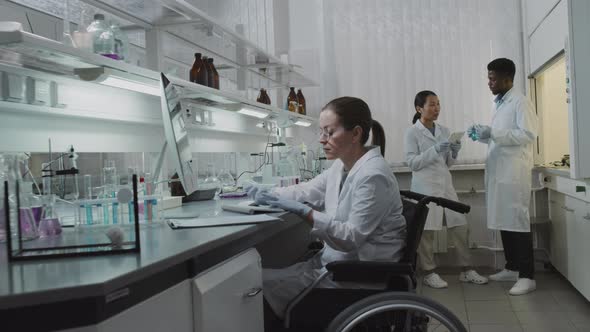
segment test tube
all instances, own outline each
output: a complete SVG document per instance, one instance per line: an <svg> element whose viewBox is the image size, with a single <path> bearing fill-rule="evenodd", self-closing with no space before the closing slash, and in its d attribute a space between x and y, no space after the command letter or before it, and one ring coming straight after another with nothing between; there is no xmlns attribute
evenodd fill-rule
<svg viewBox="0 0 590 332"><path fill-rule="evenodd" d="M91 176L90 174L86 174L85 176L84 174L84 186L86 189L86 200L88 201L92 199L92 187ZM92 204L90 203L86 203L85 209L86 213L86 222L88 225L93 224L93 217Z"/></svg>
<svg viewBox="0 0 590 332"><path fill-rule="evenodd" d="M145 216L147 223L151 223L153 218L152 211L152 200L148 199L144 200ZM146 173L144 182L145 188L144 195L151 195L152 193L151 175L150 173Z"/></svg>

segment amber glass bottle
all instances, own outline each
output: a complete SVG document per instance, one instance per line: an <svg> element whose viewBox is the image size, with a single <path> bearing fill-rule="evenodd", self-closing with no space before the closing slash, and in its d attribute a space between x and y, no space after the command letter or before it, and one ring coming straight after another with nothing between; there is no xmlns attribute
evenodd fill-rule
<svg viewBox="0 0 590 332"><path fill-rule="evenodd" d="M298 109L297 110L299 114L306 115L306 103L305 98L302 93L302 89L298 89L297 96L298 105Z"/></svg>
<svg viewBox="0 0 590 332"><path fill-rule="evenodd" d="M190 71L190 81L198 84L207 85L208 79L208 74L206 70L205 62L203 61L201 53L195 53L195 61Z"/></svg>
<svg viewBox="0 0 590 332"><path fill-rule="evenodd" d="M266 90L264 88L264 103L270 105L271 105L271 100L269 95L268 95Z"/></svg>
<svg viewBox="0 0 590 332"><path fill-rule="evenodd" d="M295 92L295 88L294 87L290 87L290 91L287 100L287 109L291 112L297 112L298 105L297 100L297 96Z"/></svg>
<svg viewBox="0 0 590 332"><path fill-rule="evenodd" d="M210 70L208 62L208 58L207 56L203 56L202 58L203 64L206 74L206 81L203 83L199 83L201 84L210 87L210 83L209 78L210 74Z"/></svg>
<svg viewBox="0 0 590 332"><path fill-rule="evenodd" d="M211 87L219 90L220 89L219 84L219 75L214 65L214 61L213 58L208 58L208 70L209 68L208 75L208 79L209 87Z"/></svg>
<svg viewBox="0 0 590 332"><path fill-rule="evenodd" d="M261 88L258 96L256 100L256 101L261 103L265 103L264 100L265 102L264 95L264 90L265 89Z"/></svg>

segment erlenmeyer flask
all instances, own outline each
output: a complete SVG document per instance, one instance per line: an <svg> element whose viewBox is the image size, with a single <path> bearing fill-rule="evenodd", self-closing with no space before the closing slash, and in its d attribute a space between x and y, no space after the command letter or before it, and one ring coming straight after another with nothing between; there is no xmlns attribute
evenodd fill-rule
<svg viewBox="0 0 590 332"><path fill-rule="evenodd" d="M207 177L204 181L203 184L204 189L216 189L216 195L218 195L221 191L221 183L217 177L215 175L213 164L209 163L211 164L208 164L208 170Z"/></svg>
<svg viewBox="0 0 590 332"><path fill-rule="evenodd" d="M21 236L23 240L29 240L37 238L39 236L37 230L37 225L31 204L33 194L32 191L32 182L21 182L20 189L20 205L19 210L20 222L20 226Z"/></svg>
<svg viewBox="0 0 590 332"><path fill-rule="evenodd" d="M55 210L56 194L44 195L44 208L43 215L39 224L39 235L42 237L54 235L61 234L62 230L59 218Z"/></svg>
<svg viewBox="0 0 590 332"><path fill-rule="evenodd" d="M224 156L224 166L218 175L218 179L220 180L222 188L222 192L233 192L237 190L235 178L231 174L229 170L231 166L231 159L230 154L225 153Z"/></svg>

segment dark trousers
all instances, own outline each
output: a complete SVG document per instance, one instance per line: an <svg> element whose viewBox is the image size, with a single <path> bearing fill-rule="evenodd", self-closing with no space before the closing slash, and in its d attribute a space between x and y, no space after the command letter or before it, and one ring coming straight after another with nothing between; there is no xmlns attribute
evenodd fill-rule
<svg viewBox="0 0 590 332"><path fill-rule="evenodd" d="M519 278L525 278L534 279L534 259L532 237L532 232L523 232L501 231L501 236L505 255L506 263L505 267L506 269L519 272Z"/></svg>

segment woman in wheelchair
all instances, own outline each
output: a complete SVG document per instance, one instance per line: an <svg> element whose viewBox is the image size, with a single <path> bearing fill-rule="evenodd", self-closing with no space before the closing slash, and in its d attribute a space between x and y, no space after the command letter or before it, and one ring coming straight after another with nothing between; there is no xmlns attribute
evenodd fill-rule
<svg viewBox="0 0 590 332"><path fill-rule="evenodd" d="M458 197L453 186L451 174L449 168L455 161L461 146L460 142L448 142L450 134L449 129L435 122L440 112L440 104L437 95L431 91L421 91L415 97L415 108L414 125L406 131L404 145L406 160L412 172L411 190L422 194L441 197L457 201ZM430 203L425 227L418 250L419 262L425 276L423 280L424 284L433 288L444 288L449 285L435 272L436 265L434 259L433 245L435 232L441 230L445 220L449 237L455 245L460 265L464 268L459 277L462 282L471 282L477 284L484 284L489 281L471 268L471 259L468 246L468 228L466 219L464 215Z"/></svg>
<svg viewBox="0 0 590 332"><path fill-rule="evenodd" d="M248 193L259 204L267 204L279 207L301 216L312 226L312 234L321 239L325 244L323 249L311 259L283 269L264 269L263 274L264 297L276 315L282 319L288 303L325 271L325 265L331 262L345 260L376 261L400 261L405 243L406 224L402 212L403 207L397 182L383 155L385 150L385 137L383 129L377 121L373 120L368 105L360 99L352 97L341 97L331 101L321 111L319 119L319 141L323 146L327 159L335 161L330 168L308 182L288 187L267 190L256 187L249 188ZM326 277L315 287L324 288L337 288L343 285ZM370 131L372 135L372 146L366 146ZM310 207L323 207L322 211Z"/></svg>

